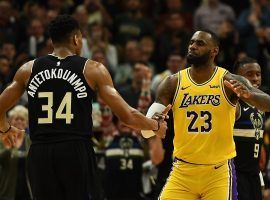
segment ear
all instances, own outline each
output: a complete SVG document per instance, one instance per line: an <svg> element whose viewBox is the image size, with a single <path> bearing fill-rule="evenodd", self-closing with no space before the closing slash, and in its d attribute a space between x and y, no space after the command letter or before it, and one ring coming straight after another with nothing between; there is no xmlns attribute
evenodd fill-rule
<svg viewBox="0 0 270 200"><path fill-rule="evenodd" d="M76 34L74 34L73 37L73 41L76 47L79 43L79 36Z"/></svg>
<svg viewBox="0 0 270 200"><path fill-rule="evenodd" d="M218 55L219 51L219 47L217 46L218 47L214 47L212 53L213 51L213 53L215 56Z"/></svg>

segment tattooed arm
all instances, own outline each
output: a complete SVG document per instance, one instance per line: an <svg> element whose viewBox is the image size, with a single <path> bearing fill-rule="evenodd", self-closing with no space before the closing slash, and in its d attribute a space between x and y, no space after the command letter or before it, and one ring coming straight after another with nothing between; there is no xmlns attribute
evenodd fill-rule
<svg viewBox="0 0 270 200"><path fill-rule="evenodd" d="M173 104L172 103L176 90L178 81L178 77L177 74L173 74L173 75L167 77L159 86L157 90L156 96L156 100L154 100L158 103L160 103L166 106L169 104Z"/></svg>
<svg viewBox="0 0 270 200"><path fill-rule="evenodd" d="M236 103L237 99L239 98L244 101L251 105L255 106L258 109L265 112L269 112L270 110L270 96L262 91L252 86L250 82L245 78L239 75L231 74L232 73L227 73L224 77L224 83L226 87L226 93L232 102Z"/></svg>

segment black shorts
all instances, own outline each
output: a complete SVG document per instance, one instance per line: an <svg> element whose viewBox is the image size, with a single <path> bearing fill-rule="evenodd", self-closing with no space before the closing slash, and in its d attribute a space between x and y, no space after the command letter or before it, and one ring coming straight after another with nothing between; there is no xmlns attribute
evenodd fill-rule
<svg viewBox="0 0 270 200"><path fill-rule="evenodd" d="M28 174L33 195L35 200L100 200L101 189L96 171L96 161L94 152L90 141L78 140L74 140L72 141L44 144L36 144L31 146L28 155Z"/></svg>
<svg viewBox="0 0 270 200"><path fill-rule="evenodd" d="M262 191L260 179L259 174L252 174L236 171L237 179L237 186L238 196L238 200L262 200Z"/></svg>

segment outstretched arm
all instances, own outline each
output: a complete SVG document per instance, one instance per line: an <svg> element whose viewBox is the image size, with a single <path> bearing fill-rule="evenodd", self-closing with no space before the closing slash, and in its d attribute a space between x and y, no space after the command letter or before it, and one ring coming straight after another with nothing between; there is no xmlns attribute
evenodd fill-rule
<svg viewBox="0 0 270 200"><path fill-rule="evenodd" d="M236 96L249 104L254 106L258 109L265 112L269 112L270 110L270 96L262 91L252 86L250 82L245 78L241 76L229 73L227 73L224 78L224 83L227 88L231 91L227 90L227 96L231 97L229 98L233 98Z"/></svg>
<svg viewBox="0 0 270 200"><path fill-rule="evenodd" d="M103 100L112 110L123 123L132 128L142 130L158 130L159 126L157 121L147 118L137 110L129 106L122 98L116 90L113 85L113 83L110 75L106 68L102 64L92 61L88 61L87 65L85 69L85 76L88 83L91 88L98 92L99 95ZM162 127L163 122L160 124L162 129L166 127Z"/></svg>

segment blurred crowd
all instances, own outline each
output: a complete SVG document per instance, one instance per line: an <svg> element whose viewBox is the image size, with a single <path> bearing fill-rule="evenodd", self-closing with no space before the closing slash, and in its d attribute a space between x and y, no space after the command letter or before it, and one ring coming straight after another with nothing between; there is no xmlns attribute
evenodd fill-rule
<svg viewBox="0 0 270 200"><path fill-rule="evenodd" d="M111 75L118 91L128 104L144 113L155 99L155 92L160 82L167 76L187 67L185 56L187 51L188 42L194 30L210 30L216 33L220 40L220 51L215 64L231 71L235 61L246 56L257 59L262 69L262 90L270 93L270 0L202 0L198 1L182 0L50 0L46 1L38 0L27 1L19 0L1 0L0 5L0 91L9 85L18 69L24 63L37 57L52 53L52 44L46 30L50 21L60 14L72 14L79 22L83 35L83 47L81 56L103 63L107 68ZM168 175L172 160L172 151L173 125L169 121L169 132L163 141L156 139L146 141L141 138L139 132L126 127L113 115L111 109L97 96L93 106L93 116L94 136L92 140L96 151L99 170L104 191L104 198L119 200L156 199ZM16 148L8 149L0 143L0 200L31 199L31 191L28 186L27 173L25 169L25 159L30 143L27 133L25 140L18 143ZM27 131L27 97L25 94L18 103L9 113L10 123ZM262 152L262 161L261 168L263 172L266 184L266 188L270 187L270 166L269 162L270 142L270 120L265 127L265 152ZM270 193L267 189L264 194L270 198Z"/></svg>

